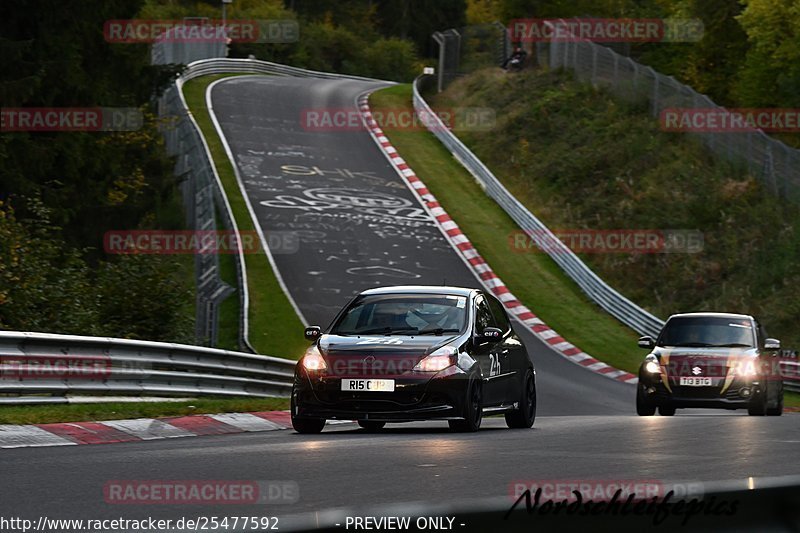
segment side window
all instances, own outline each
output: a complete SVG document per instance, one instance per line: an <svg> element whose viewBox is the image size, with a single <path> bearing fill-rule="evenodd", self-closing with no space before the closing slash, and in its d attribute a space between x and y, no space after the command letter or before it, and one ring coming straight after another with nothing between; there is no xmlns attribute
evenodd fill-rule
<svg viewBox="0 0 800 533"><path fill-rule="evenodd" d="M369 319L374 309L374 304L368 304L366 305L357 305L348 310L346 314L338 325L336 329L340 331L351 331L359 329L369 322Z"/></svg>
<svg viewBox="0 0 800 533"><path fill-rule="evenodd" d="M480 296L476 299L475 314L475 326L477 332L481 332L488 327L497 327L489 307L484 297Z"/></svg>
<svg viewBox="0 0 800 533"><path fill-rule="evenodd" d="M501 302L495 298L488 296L487 297L488 302L498 328L502 330L505 333L509 331L510 327L509 320Z"/></svg>

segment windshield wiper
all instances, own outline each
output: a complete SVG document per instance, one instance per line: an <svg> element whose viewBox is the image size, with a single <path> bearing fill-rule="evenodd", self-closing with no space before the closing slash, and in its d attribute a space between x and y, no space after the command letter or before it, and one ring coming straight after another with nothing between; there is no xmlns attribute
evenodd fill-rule
<svg viewBox="0 0 800 533"><path fill-rule="evenodd" d="M379 334L390 335L394 333L401 332L412 331L416 332L417 328L413 327L397 328L385 327L380 328L373 328L365 330L348 332L334 332L337 334L359 335L374 334Z"/></svg>
<svg viewBox="0 0 800 533"><path fill-rule="evenodd" d="M417 333L417 335L426 335L433 334L438 336L444 333L456 333L460 331L460 329L450 328L434 328L432 329L422 330Z"/></svg>
<svg viewBox="0 0 800 533"><path fill-rule="evenodd" d="M751 347L751 345L743 343L728 343L726 344L716 344L712 346L715 347L747 347L747 348Z"/></svg>
<svg viewBox="0 0 800 533"><path fill-rule="evenodd" d="M672 345L675 347L711 347L716 346L711 344L702 342L691 342L687 343L683 343Z"/></svg>

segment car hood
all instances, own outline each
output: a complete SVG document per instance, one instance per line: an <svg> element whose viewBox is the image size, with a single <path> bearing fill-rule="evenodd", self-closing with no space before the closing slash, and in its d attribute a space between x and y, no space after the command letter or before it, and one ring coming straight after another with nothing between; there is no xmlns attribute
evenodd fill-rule
<svg viewBox="0 0 800 533"><path fill-rule="evenodd" d="M657 347L651 352L657 356L662 367L666 368L669 377L692 376L715 377L726 377L728 373L728 368L737 367L750 360L757 358L759 352L754 348L679 348Z"/></svg>
<svg viewBox="0 0 800 533"><path fill-rule="evenodd" d="M353 336L323 335L319 342L319 348L329 367L329 373L341 377L400 377L414 372L414 368L420 360L440 347L456 339L458 335L449 334L440 336Z"/></svg>
<svg viewBox="0 0 800 533"><path fill-rule="evenodd" d="M405 354L426 355L456 338L457 334L410 336L383 336L377 335L345 336L328 334L322 336L319 342L319 347L323 355L353 353L378 355L389 354Z"/></svg>

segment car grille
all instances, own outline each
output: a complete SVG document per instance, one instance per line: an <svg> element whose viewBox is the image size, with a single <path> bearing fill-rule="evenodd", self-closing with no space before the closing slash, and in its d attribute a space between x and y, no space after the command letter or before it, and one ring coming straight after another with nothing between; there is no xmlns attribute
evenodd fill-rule
<svg viewBox="0 0 800 533"><path fill-rule="evenodd" d="M341 391L341 379L331 378L315 384L315 394L321 402L332 403L339 403L343 402L354 403L365 403L376 406L379 410L384 403L387 409L395 409L402 406L410 406L416 404L422 400L426 389L426 382L409 384L399 380L396 383L396 390L392 392Z"/></svg>
<svg viewBox="0 0 800 533"><path fill-rule="evenodd" d="M722 399L732 401L742 401L746 399L739 395L740 386L730 387L724 394L720 394L721 387L717 386L711 387L682 387L672 385L672 394L660 387L655 394L655 398L660 399L667 400L671 398L680 399L707 399L711 400L716 399Z"/></svg>

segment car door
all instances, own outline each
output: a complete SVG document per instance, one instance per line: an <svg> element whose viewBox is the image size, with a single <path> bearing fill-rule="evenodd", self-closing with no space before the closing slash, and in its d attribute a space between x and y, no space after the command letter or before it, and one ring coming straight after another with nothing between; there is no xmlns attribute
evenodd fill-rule
<svg viewBox="0 0 800 533"><path fill-rule="evenodd" d="M497 348L499 343L482 339L481 333L488 327L498 327L485 296L480 294L475 300L475 320L473 336L474 358L479 362L484 380L483 389L483 401L484 407L496 405L501 402L502 392L495 379L501 374L499 353Z"/></svg>
<svg viewBox="0 0 800 533"><path fill-rule="evenodd" d="M494 344L490 353L490 358L495 357L497 361L496 369L497 373L493 378L493 388L497 392L496 402L508 404L519 400L521 391L520 374L521 369L527 368L527 353L519 339L515 335L511 327L510 321L500 301L488 294L486 298L493 315L496 325L503 333L502 340Z"/></svg>

